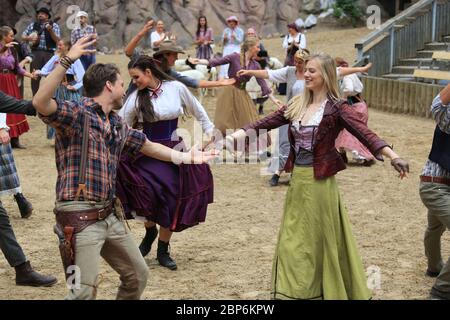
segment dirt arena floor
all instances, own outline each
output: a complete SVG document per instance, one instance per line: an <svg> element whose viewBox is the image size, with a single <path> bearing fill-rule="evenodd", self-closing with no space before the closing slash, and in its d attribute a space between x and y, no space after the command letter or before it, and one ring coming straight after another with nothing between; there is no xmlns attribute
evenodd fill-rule
<svg viewBox="0 0 450 320"><path fill-rule="evenodd" d="M281 186L273 188L268 185L269 176L261 175L261 170L266 164L242 165L212 165L215 182L215 203L210 206L206 223L172 236L172 255L178 264L178 271L171 271L157 265L155 247L146 259L149 266L149 280L143 299L269 299L271 264L288 184L283 176ZM410 161L411 173L408 179L400 181L389 162L380 162L368 168L352 165L337 176L365 267L371 269L379 268L382 283L373 291L373 299L426 299L434 280L424 276L426 265L422 240L426 222L426 211L418 195L418 177L429 152L434 125L431 120L370 110L369 126L393 146L399 154ZM55 195L56 173L53 146L45 137L45 127L40 120L29 116L31 130L21 138L27 149L14 151L24 193L36 208L30 220L22 220L12 196L3 197L2 201L9 213L17 237L32 265L39 271L58 276L59 283L51 288L35 288L14 286L14 271L0 254L0 299L61 299L67 293L55 235L52 230L54 220L52 211ZM355 56L354 42L369 32L366 28L340 30L317 28L307 33L308 47L314 51L322 51L341 56L352 62ZM103 262L101 269L103 279L98 294L99 299L114 299L119 282L117 274ZM121 55L99 56L98 60L119 63L125 78L129 79L126 69L127 59ZM271 55L277 56L282 60L281 39L263 40ZM138 243L145 232L142 224L131 220L131 232ZM216 98L208 96L203 102L211 118L214 114ZM449 257L449 238L446 234L443 244L443 258ZM266 103L265 114L275 109L270 103ZM189 129L192 120L181 125ZM29 86L26 97L30 97Z"/></svg>

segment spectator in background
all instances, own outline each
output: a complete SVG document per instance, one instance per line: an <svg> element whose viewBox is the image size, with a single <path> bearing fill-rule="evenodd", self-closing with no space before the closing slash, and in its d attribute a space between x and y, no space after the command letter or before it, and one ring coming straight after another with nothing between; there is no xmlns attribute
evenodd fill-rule
<svg viewBox="0 0 450 320"><path fill-rule="evenodd" d="M224 30L222 35L223 47L223 57L224 57L233 53L240 53L241 45L244 40L244 31L238 26L239 22L238 18L235 16L231 16L226 19L228 26ZM220 67L219 78L228 78L228 72L229 64L225 64Z"/></svg>
<svg viewBox="0 0 450 320"><path fill-rule="evenodd" d="M37 21L28 25L26 29L22 34L22 40L29 42L32 50L33 60L31 63L31 70L41 69L51 58L56 50L57 43L60 39L61 34L59 25L53 21L50 20L51 16L50 11L44 7L37 10ZM31 85L33 96L39 88L40 78L36 79L32 79Z"/></svg>
<svg viewBox="0 0 450 320"><path fill-rule="evenodd" d="M96 28L92 25L88 25L88 14L84 11L79 11L76 16L79 21L80 26L74 29L71 33L71 44L74 44L81 38L88 35L93 34L97 35ZM84 54L86 55L81 56L80 60L85 70L87 70L90 65L96 63L96 53ZM93 45L90 49L96 49Z"/></svg>
<svg viewBox="0 0 450 320"><path fill-rule="evenodd" d="M197 45L196 58L201 59L205 59L209 60L213 52L211 45L214 41L213 33L212 29L208 27L207 20L206 16L199 16L198 23L196 35L196 43Z"/></svg>
<svg viewBox="0 0 450 320"><path fill-rule="evenodd" d="M166 40L176 40L176 38L172 33L165 30L164 22L161 20L159 20L156 25L156 30L152 32L150 36L151 48L155 51L159 50L160 44Z"/></svg>
<svg viewBox="0 0 450 320"><path fill-rule="evenodd" d="M285 66L294 66L294 56L299 48L306 49L306 39L304 35L300 32L299 28L295 23L287 24L288 33L285 37L282 45L286 52Z"/></svg>

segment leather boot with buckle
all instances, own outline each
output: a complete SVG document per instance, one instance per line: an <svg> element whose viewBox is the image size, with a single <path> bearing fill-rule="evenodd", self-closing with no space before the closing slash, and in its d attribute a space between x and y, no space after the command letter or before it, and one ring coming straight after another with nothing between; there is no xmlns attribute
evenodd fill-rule
<svg viewBox="0 0 450 320"><path fill-rule="evenodd" d="M146 228L146 232L144 237L142 240L141 244L139 245L139 249L143 257L147 256L150 252L151 251L151 247L158 234L158 230L156 226L156 225L149 228Z"/></svg>
<svg viewBox="0 0 450 320"><path fill-rule="evenodd" d="M170 257L169 247L169 243L164 242L158 239L157 258L159 264L170 269L171 270L176 270L177 268L176 262Z"/></svg>
<svg viewBox="0 0 450 320"><path fill-rule="evenodd" d="M57 282L57 279L53 276L49 276L43 275L33 270L31 266L29 261L27 261L20 265L15 267L16 275L16 285L24 286L43 287L47 287L51 286Z"/></svg>
<svg viewBox="0 0 450 320"><path fill-rule="evenodd" d="M14 195L14 197L16 201L22 218L26 219L30 217L32 213L33 209L32 204L26 199L22 193L18 193Z"/></svg>

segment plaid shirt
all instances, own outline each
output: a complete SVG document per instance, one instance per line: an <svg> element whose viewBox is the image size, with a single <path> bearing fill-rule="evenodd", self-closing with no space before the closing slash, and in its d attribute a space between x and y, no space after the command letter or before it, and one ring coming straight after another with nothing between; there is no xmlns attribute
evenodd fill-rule
<svg viewBox="0 0 450 320"><path fill-rule="evenodd" d="M37 49L46 50L47 50L45 35L45 32L42 32L40 36L40 40ZM34 23L30 23L32 24L29 24L25 31L24 30L23 35L28 36L34 31L33 26L34 28ZM55 23L53 23L53 30L55 34L59 37L61 37L61 34L59 25ZM45 24L41 24L41 26L39 26L43 29Z"/></svg>
<svg viewBox="0 0 450 320"><path fill-rule="evenodd" d="M116 176L121 144L121 126L125 125L122 120L115 112L111 112L108 117L102 110L101 106L88 97L79 102L72 102L66 101L58 104L57 111L49 116L39 116L43 121L56 129L56 140L55 144L56 162L58 174L56 187L57 201L74 201L78 186L79 168L81 160L82 138L85 115L90 117L89 143L86 170L86 187L87 199L83 200L99 202L109 200L114 197ZM146 141L145 135L138 131L126 127L126 141L123 152L134 154L138 153ZM109 118L109 124L105 119Z"/></svg>
<svg viewBox="0 0 450 320"><path fill-rule="evenodd" d="M76 43L79 39L87 35L93 34L97 33L92 25L86 25L86 27L84 28L79 27L72 30L71 35L71 41L72 45ZM91 50L95 49L94 45L87 48L90 50Z"/></svg>

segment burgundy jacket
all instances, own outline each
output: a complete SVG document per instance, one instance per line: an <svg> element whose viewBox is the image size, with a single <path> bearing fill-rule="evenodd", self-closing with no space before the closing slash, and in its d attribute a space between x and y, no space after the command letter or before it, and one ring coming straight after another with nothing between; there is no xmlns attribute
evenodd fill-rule
<svg viewBox="0 0 450 320"><path fill-rule="evenodd" d="M378 160L383 161L380 150L389 145L374 133L360 120L358 115L346 101L342 101L334 102L328 101L325 107L323 117L319 125L315 142L313 148L313 154L314 158L313 162L314 176L317 179L323 179L334 175L338 172L345 169L346 165L335 147L335 141L341 130L345 128L363 144L367 147L370 151ZM283 116L287 107L286 106L258 121L248 125L242 129L246 131L250 129L265 129L270 130L289 123L289 139L291 147L290 153L284 169L288 172L292 171L295 157L294 142L294 138L291 131L291 122Z"/></svg>

